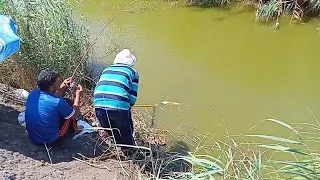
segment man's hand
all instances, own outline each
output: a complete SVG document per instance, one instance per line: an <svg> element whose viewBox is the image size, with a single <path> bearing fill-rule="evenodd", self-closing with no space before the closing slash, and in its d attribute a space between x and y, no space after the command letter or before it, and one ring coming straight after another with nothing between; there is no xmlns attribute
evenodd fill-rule
<svg viewBox="0 0 320 180"><path fill-rule="evenodd" d="M75 93L76 95L75 96L73 108L78 112L79 112L80 98L81 94L83 90L83 89L81 85L78 85Z"/></svg>
<svg viewBox="0 0 320 180"><path fill-rule="evenodd" d="M78 85L76 91L76 96L80 96L83 90L82 86L80 85Z"/></svg>
<svg viewBox="0 0 320 180"><path fill-rule="evenodd" d="M60 84L60 89L63 89L67 87L71 82L71 77L70 77L66 79L65 79L61 85Z"/></svg>
<svg viewBox="0 0 320 180"><path fill-rule="evenodd" d="M56 91L55 95L61 97L63 96L64 91L68 85L69 84L71 83L71 77L70 77L66 79L65 79L62 84L61 84L59 89Z"/></svg>

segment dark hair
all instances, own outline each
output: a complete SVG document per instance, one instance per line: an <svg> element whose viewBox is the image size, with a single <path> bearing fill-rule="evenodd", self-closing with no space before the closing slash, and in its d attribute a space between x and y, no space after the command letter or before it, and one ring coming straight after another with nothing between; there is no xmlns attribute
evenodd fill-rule
<svg viewBox="0 0 320 180"><path fill-rule="evenodd" d="M52 86L58 78L59 76L57 72L51 69L47 68L45 69L43 69L39 74L37 78L37 85L40 90L44 91L48 91L51 85Z"/></svg>

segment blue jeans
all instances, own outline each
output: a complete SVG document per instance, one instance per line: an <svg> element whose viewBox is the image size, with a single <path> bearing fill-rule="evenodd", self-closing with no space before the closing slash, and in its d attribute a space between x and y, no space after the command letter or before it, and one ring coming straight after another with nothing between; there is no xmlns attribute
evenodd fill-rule
<svg viewBox="0 0 320 180"><path fill-rule="evenodd" d="M114 130L112 131L117 144L131 145L135 145L134 141L133 132L133 123L131 115L131 110L107 110L100 108L95 108L96 116L101 126L105 128L113 128ZM107 131L110 136L112 136L112 135L111 131ZM115 129L119 129L119 131L117 130ZM127 148L123 148L121 149L125 149Z"/></svg>

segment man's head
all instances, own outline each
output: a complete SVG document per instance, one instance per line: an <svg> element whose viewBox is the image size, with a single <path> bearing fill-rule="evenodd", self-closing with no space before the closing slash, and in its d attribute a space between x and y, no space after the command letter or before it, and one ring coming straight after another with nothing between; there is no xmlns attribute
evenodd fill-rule
<svg viewBox="0 0 320 180"><path fill-rule="evenodd" d="M39 74L37 78L37 84L38 88L42 91L54 93L60 88L61 80L58 73L52 69L46 68L47 69L43 69Z"/></svg>
<svg viewBox="0 0 320 180"><path fill-rule="evenodd" d="M135 65L136 61L136 57L132 54L131 54L130 50L126 49L123 49L122 51L117 54L114 60L114 64L123 64L127 65L131 67Z"/></svg>

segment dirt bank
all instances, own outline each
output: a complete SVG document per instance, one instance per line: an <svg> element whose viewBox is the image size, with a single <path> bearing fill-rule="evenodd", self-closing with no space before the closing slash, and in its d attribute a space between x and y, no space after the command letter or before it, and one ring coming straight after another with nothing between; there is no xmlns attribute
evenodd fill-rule
<svg viewBox="0 0 320 180"><path fill-rule="evenodd" d="M108 167L108 169L104 169L93 167L82 162L73 159L73 157L77 157L81 159L77 153L80 153L88 157L93 157L94 147L94 142L90 142L90 139L86 138L81 139L84 144L78 149L52 149L50 152L53 164L50 163L45 147L41 147L30 144L24 129L17 121L17 117L20 111L24 109L23 104L23 100L18 95L14 93L15 89L6 87L0 83L0 164L0 179L10 180L15 179L73 179L122 179L119 167L119 163L111 160L104 162L104 166Z"/></svg>

